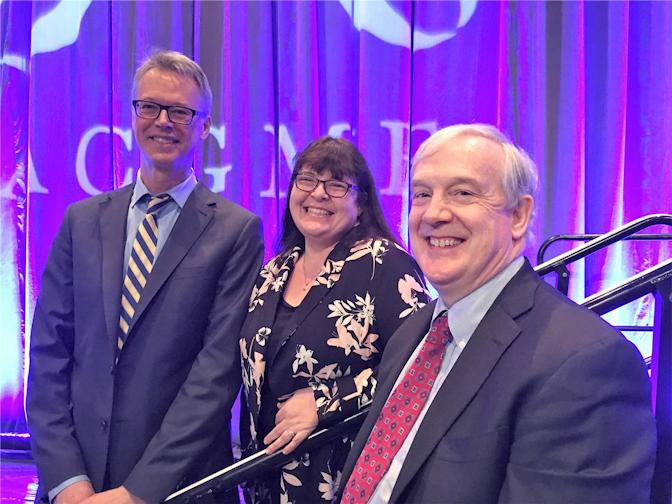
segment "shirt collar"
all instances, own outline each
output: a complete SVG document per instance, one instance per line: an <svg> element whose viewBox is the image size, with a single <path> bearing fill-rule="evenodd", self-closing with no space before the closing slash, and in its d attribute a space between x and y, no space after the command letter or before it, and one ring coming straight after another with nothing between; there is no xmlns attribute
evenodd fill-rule
<svg viewBox="0 0 672 504"><path fill-rule="evenodd" d="M179 207L183 208L187 200L197 183L193 169L192 169L188 177L182 182L168 190L163 192L162 194L169 194ZM138 170L131 200L131 207L133 207L147 194L151 194L143 182L141 177L140 170Z"/></svg>
<svg viewBox="0 0 672 504"><path fill-rule="evenodd" d="M455 342L460 348L464 347L491 306L504 288L525 263L522 256L515 259L501 271L487 282L471 293L457 302L449 309L442 299L438 298L433 314L432 321L447 309L448 321L451 333Z"/></svg>

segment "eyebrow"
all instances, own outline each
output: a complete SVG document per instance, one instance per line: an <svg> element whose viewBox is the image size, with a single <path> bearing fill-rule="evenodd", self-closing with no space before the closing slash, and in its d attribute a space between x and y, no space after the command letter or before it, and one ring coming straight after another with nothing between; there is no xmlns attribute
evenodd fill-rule
<svg viewBox="0 0 672 504"><path fill-rule="evenodd" d="M173 106L178 107L188 108L190 109L197 110L199 109L195 109L190 105L182 103L166 103L160 100L154 99L156 98L146 97L140 97L136 99L142 101L148 101L152 102L166 106L173 107Z"/></svg>
<svg viewBox="0 0 672 504"><path fill-rule="evenodd" d="M332 173L331 174L331 178L327 179L320 178L327 172L332 170L326 169L319 172L314 169L309 169L302 167L297 173L297 175L306 174L310 174L321 180L330 181L338 181L348 183L345 179L347 177L343 174L340 178ZM356 182L352 183L356 185ZM348 177L354 179L353 177Z"/></svg>
<svg viewBox="0 0 672 504"><path fill-rule="evenodd" d="M449 179L448 184L440 184L446 187L446 185L450 186L462 184L468 184L472 185L479 186L477 180L473 178L461 177L456 177ZM430 182L427 179L432 177L425 177L418 180L413 178L411 181L411 186L422 185L429 185Z"/></svg>

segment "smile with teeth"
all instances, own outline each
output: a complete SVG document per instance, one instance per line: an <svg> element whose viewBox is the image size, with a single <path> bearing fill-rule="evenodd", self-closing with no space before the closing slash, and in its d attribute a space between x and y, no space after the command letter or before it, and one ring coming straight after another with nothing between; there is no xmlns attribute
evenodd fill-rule
<svg viewBox="0 0 672 504"><path fill-rule="evenodd" d="M162 144L172 144L177 143L177 140L173 139L174 138L155 136L151 136L150 138L156 142Z"/></svg>
<svg viewBox="0 0 672 504"><path fill-rule="evenodd" d="M462 240L451 238L441 238L429 237L428 240L430 245L436 247L444 248L449 247L454 247L458 245L464 241Z"/></svg>
<svg viewBox="0 0 672 504"><path fill-rule="evenodd" d="M311 207L305 207L304 209L306 213L317 216L328 216L330 215L334 213L321 208Z"/></svg>

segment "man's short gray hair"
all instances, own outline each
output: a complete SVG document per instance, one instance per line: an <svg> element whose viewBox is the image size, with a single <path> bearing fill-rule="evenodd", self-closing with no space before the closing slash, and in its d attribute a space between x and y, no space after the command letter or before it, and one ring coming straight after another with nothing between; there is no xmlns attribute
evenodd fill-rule
<svg viewBox="0 0 672 504"><path fill-rule="evenodd" d="M138 98L136 94L140 79L149 71L153 69L157 69L170 72L187 77L192 78L201 92L205 109L201 111L210 114L212 105L212 91L207 77L200 66L195 62L183 54L175 51L163 50L155 50L147 57L136 71L133 82L132 94L134 99Z"/></svg>
<svg viewBox="0 0 672 504"><path fill-rule="evenodd" d="M508 210L516 207L521 197L527 195L534 196L537 188L538 180L537 168L534 162L524 150L511 142L505 135L492 125L475 123L473 124L459 124L446 127L436 132L420 145L414 156L412 164L413 167L434 154L454 138L465 135L478 136L488 139L501 145L505 155L505 160L503 168L503 187L506 195Z"/></svg>

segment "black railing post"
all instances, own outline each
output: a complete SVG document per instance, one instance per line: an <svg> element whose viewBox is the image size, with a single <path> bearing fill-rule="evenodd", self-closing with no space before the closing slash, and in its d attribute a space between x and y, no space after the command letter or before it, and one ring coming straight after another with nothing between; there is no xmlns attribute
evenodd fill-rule
<svg viewBox="0 0 672 504"><path fill-rule="evenodd" d="M652 504L672 504L672 498L672 327L672 270L667 276L656 283L655 287L655 315L651 373L653 396L653 401L658 435L656 464L653 477L651 499Z"/></svg>
<svg viewBox="0 0 672 504"><path fill-rule="evenodd" d="M563 265L558 266L555 270L557 276L556 285L557 290L563 294L568 295L569 288L570 274L567 266L563 264Z"/></svg>

